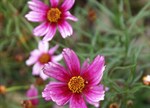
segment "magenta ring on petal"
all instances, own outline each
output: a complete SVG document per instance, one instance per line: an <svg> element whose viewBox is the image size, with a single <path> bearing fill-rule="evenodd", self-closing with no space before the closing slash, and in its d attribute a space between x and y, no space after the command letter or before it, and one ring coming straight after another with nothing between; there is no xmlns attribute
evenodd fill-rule
<svg viewBox="0 0 150 108"><path fill-rule="evenodd" d="M83 64L82 68L80 70L80 63L78 57L74 51L68 48L65 48L62 53L64 59L66 64L67 69L63 66L57 63L53 63L53 62L46 64L43 71L48 76L55 79L56 80L55 82L51 82L47 85L46 86L42 93L43 98L48 101L52 100L52 101L56 102L57 105L67 105L65 104L69 103L69 108L87 108L86 103L87 102L97 107L99 106L99 102L102 100L104 100L105 93L105 89L101 83L100 82L102 78L105 67L104 64L105 64L105 60L103 56L98 55L91 64L87 63L89 62L89 59L86 60Z"/></svg>

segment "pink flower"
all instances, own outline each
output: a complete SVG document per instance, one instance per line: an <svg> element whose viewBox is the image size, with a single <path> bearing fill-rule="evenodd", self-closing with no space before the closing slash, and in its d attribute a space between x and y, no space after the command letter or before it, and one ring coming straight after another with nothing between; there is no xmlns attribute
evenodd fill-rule
<svg viewBox="0 0 150 108"><path fill-rule="evenodd" d="M32 84L30 88L27 92L26 95L29 99L31 103L31 107L33 105L34 106L38 105L39 101L38 98L35 98L38 96L38 92L37 88L33 85ZM30 99L30 98L34 98L35 99Z"/></svg>
<svg viewBox="0 0 150 108"><path fill-rule="evenodd" d="M69 107L72 108L87 108L85 101L97 107L99 106L99 101L104 99L104 95L105 91L103 86L100 82L102 78L105 67L104 65L105 61L103 56L98 55L90 65L88 62L89 60L87 59L83 64L81 68L80 67L80 63L78 58L74 51L68 48L67 48L65 49L64 49L62 54L64 59L66 63L67 69L66 69L62 66L59 64L51 62L45 65L44 69L44 73L50 77L51 77L57 80L57 82L51 82L48 84L46 86L43 92L42 91L42 95L45 99L45 100L49 101L51 100L55 102L59 105L61 106L67 104L69 101Z"/></svg>
<svg viewBox="0 0 150 108"><path fill-rule="evenodd" d="M72 7L74 4L75 0L64 0L64 1L60 7L59 4L59 0L50 0L50 4L52 4L49 6L45 4L39 0L32 0L28 2L29 8L33 11L31 11L25 16L29 21L36 22L43 22L33 30L33 34L36 36L46 36L42 39L45 41L50 41L54 36L56 32L57 27L58 25L58 29L64 39L65 38L68 36L70 36L74 33L73 32L71 25L66 21L68 19L73 21L77 21L78 19L69 12L69 11Z"/></svg>
<svg viewBox="0 0 150 108"><path fill-rule="evenodd" d="M38 47L38 49L33 50L30 54L30 56L28 60L26 62L27 66L28 64L29 66L34 64L33 68L32 69L32 74L35 75L39 75L43 80L44 78L44 80L48 78L48 76L43 73L42 69L46 63L51 62L51 61L54 62L60 61L62 58L62 54L55 56L54 57L54 52L57 50L58 46L57 44L55 47L54 47L50 49L48 49L49 45L48 46L48 42L46 42L40 41Z"/></svg>

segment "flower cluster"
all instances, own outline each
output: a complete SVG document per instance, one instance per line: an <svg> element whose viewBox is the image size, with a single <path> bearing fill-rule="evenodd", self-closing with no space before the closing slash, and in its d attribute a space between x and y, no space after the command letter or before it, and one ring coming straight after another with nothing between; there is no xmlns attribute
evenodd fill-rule
<svg viewBox="0 0 150 108"><path fill-rule="evenodd" d="M95 106L95 107L99 107L99 102L104 99L105 91L105 87L101 83L102 76L105 69L105 60L103 56L97 55L93 61L93 62L89 63L89 59L86 59L81 68L80 62L76 54L73 50L68 48L64 48L62 54L56 56L54 53L57 49L58 45L55 46L49 49L48 41L52 40L52 39L56 33L57 28L63 38L73 35L73 30L71 25L66 21L68 20L77 21L78 19L69 12L76 0L63 0L61 4L59 0L50 0L50 6L44 3L40 0L32 0L28 2L28 5L31 10L25 17L30 21L35 22L40 22L41 24L34 29L33 32L34 36L44 36L43 40L38 43L38 49L33 50L30 54L30 56L26 63L29 66L34 64L31 74L40 76L41 78L45 80L49 77L54 79L56 81L52 81L48 84L46 86L42 93L43 98L48 101L54 101L57 105L62 106L68 103L70 108L87 108L86 102ZM32 85L30 89L27 92L27 97L31 98L38 95L37 89ZM38 100L33 98L28 105L38 105ZM67 68L63 67L62 65L58 63L62 58L63 56Z"/></svg>

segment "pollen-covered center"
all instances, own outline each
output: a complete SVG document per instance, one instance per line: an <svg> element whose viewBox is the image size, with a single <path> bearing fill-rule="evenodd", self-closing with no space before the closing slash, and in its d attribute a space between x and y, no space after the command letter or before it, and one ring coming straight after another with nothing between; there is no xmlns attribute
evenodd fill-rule
<svg viewBox="0 0 150 108"><path fill-rule="evenodd" d="M48 63L51 59L51 58L50 54L46 53L43 53L39 58L39 62L42 64Z"/></svg>
<svg viewBox="0 0 150 108"><path fill-rule="evenodd" d="M57 8L51 8L47 13L47 19L51 22L56 22L54 23L58 22L59 18L60 20L61 11Z"/></svg>
<svg viewBox="0 0 150 108"><path fill-rule="evenodd" d="M84 80L81 76L75 76L73 77L72 77L68 83L68 86L70 90L74 93L81 93L84 87L85 87Z"/></svg>

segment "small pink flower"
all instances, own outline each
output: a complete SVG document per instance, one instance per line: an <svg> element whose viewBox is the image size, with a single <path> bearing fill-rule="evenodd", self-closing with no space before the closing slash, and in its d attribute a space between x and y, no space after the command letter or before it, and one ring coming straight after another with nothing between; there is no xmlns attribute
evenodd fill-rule
<svg viewBox="0 0 150 108"><path fill-rule="evenodd" d="M38 96L38 92L37 88L33 85L31 85L31 86L27 92L26 95L29 99L31 103L33 106L37 106L39 102L38 98L35 98ZM30 99L30 98L34 98L35 99Z"/></svg>
<svg viewBox="0 0 150 108"><path fill-rule="evenodd" d="M42 91L42 95L45 99L45 100L49 101L51 100L57 103L57 105L61 105L60 106L67 104L69 101L69 107L72 108L87 108L85 101L97 107L99 106L99 102L100 100L104 100L104 95L105 91L103 86L100 82L102 78L105 67L104 65L105 61L103 56L98 55L90 65L88 62L89 60L87 59L83 64L81 68L80 67L80 63L78 58L74 51L68 48L64 49L62 54L66 63L67 69L66 69L62 66L59 64L51 62L45 65L44 69L44 73L50 77L51 77L57 80L57 82L51 82L48 84L46 86L43 92Z"/></svg>
<svg viewBox="0 0 150 108"><path fill-rule="evenodd" d="M45 41L50 41L54 36L56 32L57 27L63 38L67 38L65 37L70 36L74 33L73 32L71 25L66 21L68 19L73 21L77 21L78 19L69 12L69 11L72 7L74 4L75 0L64 0L64 1L60 7L59 4L59 0L50 0L50 6L49 6L45 4L39 0L32 0L28 2L29 8L33 11L31 11L25 16L29 21L36 22L43 22L33 30L33 34L36 36L46 36L42 39Z"/></svg>
<svg viewBox="0 0 150 108"><path fill-rule="evenodd" d="M57 49L58 47L58 45L57 45L54 47L50 49L48 49L49 45L48 46L48 42L46 42L40 41L38 47L38 49L33 50L30 54L30 56L28 60L26 62L27 66L28 64L29 66L34 64L33 68L32 69L32 74L34 75L38 75L43 79L45 80L49 77L43 73L42 69L46 63L51 62L51 61L54 62L60 61L62 58L62 54L55 56L54 53Z"/></svg>

